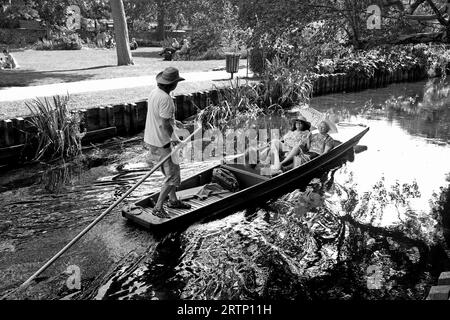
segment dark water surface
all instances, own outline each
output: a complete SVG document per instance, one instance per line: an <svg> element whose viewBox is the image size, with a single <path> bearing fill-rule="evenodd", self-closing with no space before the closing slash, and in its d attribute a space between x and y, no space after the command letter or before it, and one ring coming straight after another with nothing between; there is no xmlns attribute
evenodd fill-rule
<svg viewBox="0 0 450 320"><path fill-rule="evenodd" d="M17 298L166 299L260 299L424 299L441 271L450 270L445 237L449 228L450 120L450 84L437 80L428 82L397 84L381 89L348 94L330 95L313 99L311 106L343 121L366 124L371 127L360 143L369 149L356 155L355 160L326 172L290 193L250 208L164 235L153 234L124 221L118 207L53 265L25 292L11 292L122 194L148 170L142 146L138 143L122 144L91 152L90 169L62 169L33 174L19 184L12 183L0 190L0 291ZM163 178L158 171L126 201L131 202L156 190ZM188 177L217 163L216 162L182 164L182 177ZM81 291L68 285L68 266L78 266L81 273ZM58 185L61 175L68 181L64 186ZM352 127L340 129L340 136L350 131ZM94 166L91 158L100 159Z"/></svg>

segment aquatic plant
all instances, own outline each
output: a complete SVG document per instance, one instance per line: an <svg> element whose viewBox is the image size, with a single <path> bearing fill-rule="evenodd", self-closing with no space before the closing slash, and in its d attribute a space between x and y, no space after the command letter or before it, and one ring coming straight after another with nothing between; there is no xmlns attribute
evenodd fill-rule
<svg viewBox="0 0 450 320"><path fill-rule="evenodd" d="M291 58L284 59L279 56L275 56L271 61L267 61L266 68L260 86L258 86L258 91L265 106L279 105L286 109L296 104L308 103L312 96L313 86L311 76L296 67L295 62Z"/></svg>
<svg viewBox="0 0 450 320"><path fill-rule="evenodd" d="M80 133L80 118L78 113L69 111L68 107L69 95L63 97L59 96L55 96L51 99L45 98L42 100L36 99L31 103L25 103L30 111L32 116L28 122L37 133L32 142L36 142L37 148L34 160L47 161L72 158L81 154L81 139L85 133Z"/></svg>
<svg viewBox="0 0 450 320"><path fill-rule="evenodd" d="M234 129L245 129L258 127L259 122L267 116L275 114L283 116L285 111L278 104L266 105L262 104L265 96L261 95L260 84L252 84L248 82L241 85L240 80L236 79L235 81L230 81L230 87L216 88L218 92L218 104L211 104L199 112L197 117L202 123L205 128L214 127L224 130L231 128Z"/></svg>

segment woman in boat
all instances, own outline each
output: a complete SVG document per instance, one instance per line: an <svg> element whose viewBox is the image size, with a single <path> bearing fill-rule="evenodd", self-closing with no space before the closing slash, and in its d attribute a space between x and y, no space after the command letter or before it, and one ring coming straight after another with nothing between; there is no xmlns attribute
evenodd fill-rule
<svg viewBox="0 0 450 320"><path fill-rule="evenodd" d="M331 150L334 146L334 141L328 133L330 130L330 126L326 121L322 121L318 127L319 133L314 134L309 136L309 139L306 139L306 141L300 143L294 148L291 151L287 156L280 164L282 170L285 171L298 166L309 161L322 154L326 153Z"/></svg>
<svg viewBox="0 0 450 320"><path fill-rule="evenodd" d="M273 140L270 147L262 151L260 157L263 163L272 160L272 163L277 167L281 160L283 160L290 151L298 145L305 143L309 140L310 135L311 123L306 120L303 116L299 116L299 117L293 120L291 130L283 136L281 140Z"/></svg>

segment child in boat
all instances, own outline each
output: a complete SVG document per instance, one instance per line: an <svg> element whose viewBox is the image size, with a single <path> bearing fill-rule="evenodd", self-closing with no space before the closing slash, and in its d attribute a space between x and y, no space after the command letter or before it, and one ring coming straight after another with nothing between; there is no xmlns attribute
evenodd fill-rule
<svg viewBox="0 0 450 320"><path fill-rule="evenodd" d="M306 141L299 144L294 148L291 151L287 156L280 164L282 170L285 171L298 166L309 161L322 154L326 153L331 150L334 146L334 141L328 133L330 130L330 125L326 121L322 121L318 127L319 133L314 134L309 136L310 137Z"/></svg>
<svg viewBox="0 0 450 320"><path fill-rule="evenodd" d="M15 59L10 52L6 49L5 50L4 48L3 53L5 56L5 60L3 64L3 68L6 69L14 69L19 68L19 66L16 61Z"/></svg>

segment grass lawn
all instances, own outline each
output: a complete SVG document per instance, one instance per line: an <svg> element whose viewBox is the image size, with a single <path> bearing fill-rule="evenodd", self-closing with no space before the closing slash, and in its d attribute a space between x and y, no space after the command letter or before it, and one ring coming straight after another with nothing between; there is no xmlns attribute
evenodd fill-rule
<svg viewBox="0 0 450 320"><path fill-rule="evenodd" d="M154 86L150 86L146 87L141 87L130 89L103 91L76 94L70 95L70 109L87 109L93 107L110 105L122 103L130 103L139 101L147 98L150 91ZM28 115L29 112L25 104L28 100L20 100L22 101L0 102L0 119L5 119ZM213 85L211 81L200 81L195 83L191 82L181 82L173 93L176 94L181 94L190 93L212 89L214 85L218 87L229 85L229 82L225 81L216 81Z"/></svg>
<svg viewBox="0 0 450 320"><path fill-rule="evenodd" d="M163 61L158 54L162 48L141 48L132 52L135 66L116 66L116 49L87 49L71 51L37 51L29 49L23 50L12 50L21 68L17 70L0 71L0 95L1 87L18 86L32 86L68 82L155 75L166 67L171 66L177 67L181 73L208 71L225 66L225 60L189 61ZM70 105L72 109L83 109L92 107L135 102L147 98L152 86L135 88L74 94L71 95ZM0 119L5 119L22 116L30 114L25 104L28 100L18 100L20 101L0 102ZM212 89L213 85L220 86L228 85L228 82L199 81L195 83L189 82L181 82L173 94L183 94ZM241 64L246 64L245 60L241 60Z"/></svg>
<svg viewBox="0 0 450 320"><path fill-rule="evenodd" d="M189 61L163 61L158 54L162 48L140 48L132 53L135 64L134 66L117 66L116 49L86 49L70 51L37 51L29 49L23 50L11 50L21 68L17 70L9 71L0 70L0 87L17 86L32 86L76 81L130 77L156 74L169 65L176 67L183 73L190 72L211 71L212 69L225 66L225 60Z"/></svg>

